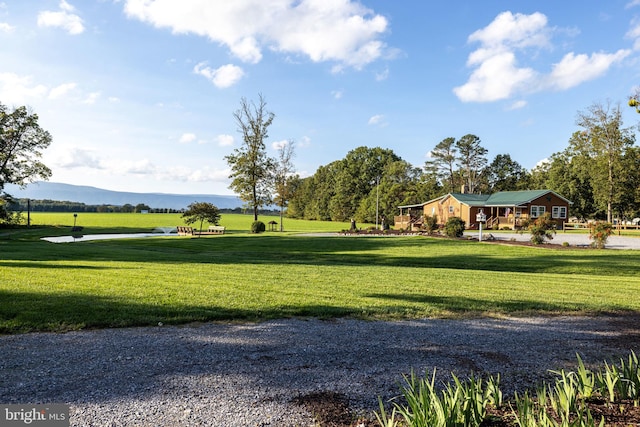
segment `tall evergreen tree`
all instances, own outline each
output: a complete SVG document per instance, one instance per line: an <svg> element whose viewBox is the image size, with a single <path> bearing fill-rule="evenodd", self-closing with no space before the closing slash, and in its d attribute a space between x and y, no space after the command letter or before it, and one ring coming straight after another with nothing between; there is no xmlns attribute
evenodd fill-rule
<svg viewBox="0 0 640 427"><path fill-rule="evenodd" d="M427 161L425 165L425 170L434 175L439 179L442 186L446 192L452 192L457 191L458 187L456 180L456 174L454 169L457 157L457 151L455 138L449 137L439 142L430 153L431 160Z"/></svg>
<svg viewBox="0 0 640 427"><path fill-rule="evenodd" d="M458 151L457 161L462 173L466 187L469 193L474 193L479 186L481 173L486 165L487 161L486 155L488 151L480 145L480 138L471 134L465 135L456 142L456 147Z"/></svg>
<svg viewBox="0 0 640 427"><path fill-rule="evenodd" d="M528 186L528 172L519 163L513 160L509 154L498 154L490 164L486 168L484 174L486 178L488 186L487 191L491 193L502 191L509 191L526 189Z"/></svg>

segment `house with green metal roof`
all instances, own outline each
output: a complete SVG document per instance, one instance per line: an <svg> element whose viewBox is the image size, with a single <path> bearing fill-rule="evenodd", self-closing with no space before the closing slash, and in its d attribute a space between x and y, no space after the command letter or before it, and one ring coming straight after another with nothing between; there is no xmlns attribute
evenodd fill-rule
<svg viewBox="0 0 640 427"><path fill-rule="evenodd" d="M519 229L525 220L538 218L548 212L560 229L567 220L571 202L562 196L550 190L528 190L526 191L508 191L485 195L462 193L450 193L423 203L412 205L399 206L400 214L394 218L396 228L415 230L421 228L425 216L436 216L438 224L445 224L450 217L458 217L464 220L467 228L476 229L479 225L476 219L479 213L486 215L486 228L492 228L496 227L501 228Z"/></svg>

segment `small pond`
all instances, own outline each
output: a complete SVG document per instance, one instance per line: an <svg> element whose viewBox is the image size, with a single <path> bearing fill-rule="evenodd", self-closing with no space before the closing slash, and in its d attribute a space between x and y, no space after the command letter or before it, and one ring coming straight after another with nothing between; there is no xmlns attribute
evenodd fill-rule
<svg viewBox="0 0 640 427"><path fill-rule="evenodd" d="M81 235L81 234L65 236L46 237L40 238L43 240L54 243L69 243L96 240L123 239L121 238L138 238L159 237L176 236L178 235L175 227L159 227L150 233L131 233L95 234Z"/></svg>

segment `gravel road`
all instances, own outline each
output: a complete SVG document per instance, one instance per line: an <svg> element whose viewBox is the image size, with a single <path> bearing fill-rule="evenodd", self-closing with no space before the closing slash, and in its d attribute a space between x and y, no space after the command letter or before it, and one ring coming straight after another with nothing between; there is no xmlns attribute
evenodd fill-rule
<svg viewBox="0 0 640 427"><path fill-rule="evenodd" d="M631 348L640 353L640 318L615 317L549 317L453 320L383 321L292 319L246 324L211 323L183 326L166 326L80 331L61 334L37 333L0 337L0 403L66 403L71 405L71 426L313 426L315 417L304 407L297 404L295 399L319 392L334 392L345 396L353 413L369 415L377 408L377 397L389 398L397 394L401 374L436 369L442 379L448 379L451 371L465 377L471 372L501 373L505 392L531 385L547 375L547 369L575 366L575 353L579 352L589 364L628 355Z"/></svg>
<svg viewBox="0 0 640 427"><path fill-rule="evenodd" d="M589 238L588 234L569 231L565 232L559 231L554 236L548 243L561 245L564 241L571 246L590 246L592 242ZM640 237L635 237L611 235L608 239L606 246L607 249L625 249L640 250ZM526 232L522 234L516 233L494 232L483 230L483 240L491 235L497 240L510 241L508 240L523 241L530 241L531 235ZM467 231L464 236L478 238L479 231Z"/></svg>

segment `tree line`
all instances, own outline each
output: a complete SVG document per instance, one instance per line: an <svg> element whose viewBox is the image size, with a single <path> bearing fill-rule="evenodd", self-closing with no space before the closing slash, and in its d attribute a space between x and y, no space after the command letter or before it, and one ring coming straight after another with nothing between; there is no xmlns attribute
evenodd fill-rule
<svg viewBox="0 0 640 427"><path fill-rule="evenodd" d="M41 200L21 198L17 199L12 199L8 204L9 211L18 211L25 212L29 210L33 212L103 213L139 213L143 212L154 213L185 213L189 208L165 208L151 207L147 204L141 203L135 205L129 204L120 205L106 204L98 205L79 202L50 200L46 199ZM220 213L242 214L246 214L246 209L241 207L234 208L222 208L218 209ZM278 212L272 209L262 209L258 212L263 215L272 215Z"/></svg>
<svg viewBox="0 0 640 427"><path fill-rule="evenodd" d="M578 112L576 123L578 130L569 138L567 149L554 154L530 171L526 169L506 153L496 155L490 162L478 136L470 134L458 138L448 137L436 144L430 152L430 159L420 168L414 167L388 149L360 147L348 153L345 158L320 167L314 175L303 179L296 177L293 181L287 215L296 218L342 221L352 218L360 222L374 223L378 214L391 222L399 206L424 202L450 192L464 192L480 194L531 189L547 189L557 192L573 202L570 214L580 219L604 219L611 223L614 218L625 220L640 217L640 147L635 145L635 135L632 128L624 127L620 105L595 103L584 111Z"/></svg>
<svg viewBox="0 0 640 427"><path fill-rule="evenodd" d="M17 211L48 212L88 212L111 213L139 213L145 211L152 213L181 213L185 209L159 208L152 208L146 204L142 203L136 205L128 204L121 205L105 204L95 205L97 204L86 204L81 202L65 201L61 201L45 199L40 200L21 198L13 201L8 204L10 210Z"/></svg>
<svg viewBox="0 0 640 427"><path fill-rule="evenodd" d="M276 159L267 155L265 141L276 114L266 110L266 100L260 95L258 104L242 98L239 109L232 115L242 135L242 145L225 158L231 170L231 188L246 204L243 208L252 209L255 221L263 209L277 204L281 217L286 212L289 217L316 220L345 221L351 219L366 223L392 222L398 206L424 202L450 192L488 193L530 189L547 189L555 191L573 202L570 214L579 218L614 219L632 219L640 216L640 148L635 145L635 134L632 128L624 127L620 105L595 103L577 115L576 130L570 138L566 150L556 153L530 171L524 168L507 153L497 155L490 161L479 137L471 134L443 139L430 150L430 159L418 168L400 157L390 149L359 147L349 152L344 159L319 167L314 175L304 178L295 175L293 140L280 145ZM12 220L9 205L11 198L3 192L6 183L22 185L38 179L47 179L52 173L40 160L52 137L38 125L38 117L24 106L11 110L0 103L0 223ZM96 206L96 211L112 209L136 211L136 206L126 205L122 207ZM638 93L628 103L638 109ZM62 202L59 209L72 209L68 202ZM42 203L42 209L52 209L53 203Z"/></svg>

